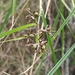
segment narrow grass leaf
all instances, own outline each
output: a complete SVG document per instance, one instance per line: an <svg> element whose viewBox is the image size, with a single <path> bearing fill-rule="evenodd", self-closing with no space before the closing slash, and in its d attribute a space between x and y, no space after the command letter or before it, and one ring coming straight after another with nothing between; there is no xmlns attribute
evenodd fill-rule
<svg viewBox="0 0 75 75"><path fill-rule="evenodd" d="M11 6L5 18L3 23L2 24L0 28L0 33L1 33L6 23L7 22L12 11L12 6Z"/></svg>
<svg viewBox="0 0 75 75"><path fill-rule="evenodd" d="M75 36L67 23L66 24L73 38L75 39ZM57 5L56 6L57 8L59 13L60 13L61 16L64 21L65 21L65 19Z"/></svg>
<svg viewBox="0 0 75 75"><path fill-rule="evenodd" d="M60 12L58 11L57 10L57 14L55 19L54 22L52 29L53 30L55 30L56 27L60 16ZM61 0L60 1L60 5L59 10L61 10L62 9L61 4Z"/></svg>
<svg viewBox="0 0 75 75"><path fill-rule="evenodd" d="M16 13L15 12L16 2L18 0L11 0L13 1L12 4L12 14Z"/></svg>
<svg viewBox="0 0 75 75"><path fill-rule="evenodd" d="M61 65L67 58L75 48L75 42L64 55L57 63L51 70L47 75L53 75Z"/></svg>
<svg viewBox="0 0 75 75"><path fill-rule="evenodd" d="M70 13L71 11L71 10L64 0L61 0L64 5L68 10Z"/></svg>
<svg viewBox="0 0 75 75"><path fill-rule="evenodd" d="M8 40L4 41L1 41L0 43L5 42L17 41L24 39L26 38L23 36L21 37L20 37Z"/></svg>
<svg viewBox="0 0 75 75"><path fill-rule="evenodd" d="M64 27L69 20L71 16L72 16L75 11L75 7L65 20L57 31L54 35L55 38L57 37L57 36ZM54 38L52 38L52 42L54 39Z"/></svg>
<svg viewBox="0 0 75 75"><path fill-rule="evenodd" d="M46 34L48 41L48 45L51 49L52 54L55 65L57 62L57 60L54 50L52 43L51 37L47 32ZM44 11L42 10L41 16L42 14L42 20L44 24L45 29L47 25L46 19L44 15ZM60 71L58 69L57 73L59 73L56 75L60 75Z"/></svg>
<svg viewBox="0 0 75 75"><path fill-rule="evenodd" d="M40 75L40 73L43 61L44 61L44 58L46 53L44 53L41 58L41 60L39 68L37 72L37 75Z"/></svg>
<svg viewBox="0 0 75 75"><path fill-rule="evenodd" d="M5 32L0 33L0 38L4 37L5 36L9 35L15 32L17 32L24 29L34 26L36 26L36 23L30 23L32 24L27 24L13 29L11 30L9 30Z"/></svg>
<svg viewBox="0 0 75 75"><path fill-rule="evenodd" d="M56 27L60 16L59 12L58 12L55 19L52 29L53 30L55 30Z"/></svg>
<svg viewBox="0 0 75 75"><path fill-rule="evenodd" d="M62 31L61 31L61 43L62 43L61 49L63 50L61 52L62 52L62 56L64 55L64 47L65 47L65 41L64 41L65 36L64 35L65 35L64 28L62 29ZM61 7L61 9L59 9L60 10L60 12L58 11L60 14L62 14L62 16L64 15L64 8L63 8L63 5L62 2L60 1L60 7ZM61 17L62 23L65 20ZM60 12L61 12L61 13ZM62 66L63 66L63 65Z"/></svg>

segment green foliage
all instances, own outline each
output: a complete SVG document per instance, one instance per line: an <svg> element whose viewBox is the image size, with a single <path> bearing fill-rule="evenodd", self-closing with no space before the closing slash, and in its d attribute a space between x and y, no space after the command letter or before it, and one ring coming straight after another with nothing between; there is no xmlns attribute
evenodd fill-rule
<svg viewBox="0 0 75 75"><path fill-rule="evenodd" d="M12 4L12 14L16 13L15 12L16 2L18 0L11 0L13 1Z"/></svg>
<svg viewBox="0 0 75 75"><path fill-rule="evenodd" d="M3 23L2 24L0 28L0 33L1 33L8 20L11 14L12 9L12 5L8 12L5 18Z"/></svg>
<svg viewBox="0 0 75 75"><path fill-rule="evenodd" d="M54 62L56 64L47 75L53 75L57 71L58 74L57 75L61 75L59 70L57 71L57 70L61 65L67 58L71 53L74 50L75 47L75 44L72 45L72 47L69 48L69 50L64 54L64 56L57 62L56 55L55 55L54 49L52 43L62 30L62 50L64 48L64 28L68 21L68 22L72 15L74 14L75 11L75 8L70 13L66 19L64 19L63 15L62 15L63 13L60 12L63 11L63 9L62 6L60 5L60 8L57 7L57 4L56 6L58 10L58 13L56 17L55 21L52 29L54 30L56 28L57 22L60 15L62 16L62 20L63 20L63 22L62 25L59 27L59 29L56 31L56 33L53 35L55 37L54 39L53 37L51 38L51 36L48 33L45 34L47 35L47 39L48 39L48 46L51 48L52 56L53 56ZM42 20L44 24L45 29L47 25L45 16L44 15L43 9L39 9L42 10L41 13ZM68 27L72 35L74 36L69 27ZM39 69L42 67L39 67ZM60 11L60 10L62 10ZM61 2L61 1L60 1ZM62 4L62 3L61 4ZM59 13L60 13L60 14ZM68 26L68 25L67 25ZM41 61L42 62L42 61ZM39 75L39 74L38 75Z"/></svg>
<svg viewBox="0 0 75 75"><path fill-rule="evenodd" d="M75 48L75 42L64 55L57 63L51 70L47 75L53 75L56 71L67 58Z"/></svg>
<svg viewBox="0 0 75 75"><path fill-rule="evenodd" d="M32 24L27 24L13 29L11 30L9 30L5 32L0 33L0 38L4 37L8 35L12 34L21 30L26 29L33 26L36 26L36 23L30 23Z"/></svg>
<svg viewBox="0 0 75 75"><path fill-rule="evenodd" d="M51 51L54 62L54 64L55 66L51 69L47 75L55 75L53 74L57 75L61 75L59 68L70 55L72 51L73 53L73 51L75 48L75 43L70 47L66 53L64 53L64 49L65 43L64 45L65 41L64 39L65 37L65 32L64 28L66 25L69 30L73 38L75 39L75 36L72 31L68 25L68 22L72 16L75 16L74 11L75 13L75 9L74 5L75 7L75 2L73 0L71 1L73 5L73 10L70 9L68 5L63 1L65 0L60 0L60 5L58 8L56 1L54 0L56 8L57 8L57 12L54 23L53 24L52 30L55 30L57 27L58 21L60 17L62 21L61 24L61 25L55 33L53 34L50 32L53 36L51 36L48 32L44 32L46 33L47 41L46 47L48 48L49 47ZM47 24L46 19L42 6L43 0L39 0L40 4L39 3L40 7L39 12L38 23L36 23L36 19L34 23L24 24L26 25L20 25L19 27L11 29L12 30L8 30L4 32L2 32L2 31L4 27L7 23L7 20L8 22L10 16L12 15L13 18L11 19L15 18L13 17L15 13L15 9L17 5L16 6L16 1L19 1L17 0L12 0L12 4L6 16L5 17L5 18L0 28L0 38L2 38L14 33L18 32L19 31L24 30L28 28L30 28L34 26L37 26L37 33L33 34L30 34L31 37L37 37L35 38L36 42L34 43L39 44L39 39L41 35L39 32L40 28L39 23L40 25L39 21L40 23L40 19L42 19L42 23L44 24L44 29L48 28L47 27ZM60 60L58 60L56 56L55 51L53 44L54 40L56 40L57 36L61 33L61 42L62 56ZM46 55L47 54L42 52L42 55L39 68L38 67L37 75L40 75L41 70L44 59ZM19 40L25 39L25 36L20 37L22 36L18 37L18 38L11 39L4 41L0 42L0 43L5 42L9 42ZM65 12L63 6L63 5L67 8L70 13L65 20L64 15ZM32 17L33 17L33 13L30 12L29 16L30 15ZM28 40L28 37L27 38Z"/></svg>

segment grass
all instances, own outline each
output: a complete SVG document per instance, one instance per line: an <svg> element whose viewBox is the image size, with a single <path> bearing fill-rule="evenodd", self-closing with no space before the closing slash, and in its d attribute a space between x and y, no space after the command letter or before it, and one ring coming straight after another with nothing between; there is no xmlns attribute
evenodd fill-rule
<svg viewBox="0 0 75 75"><path fill-rule="evenodd" d="M32 24L27 24L13 29L11 30L9 30L0 34L0 38L4 37L13 33L17 32L21 30L26 29L33 26L36 26L36 23L30 23Z"/></svg>
<svg viewBox="0 0 75 75"><path fill-rule="evenodd" d="M1 33L4 27L8 20L11 13L12 7L13 6L11 6L8 13L7 14L4 20L4 22L3 22L1 27L0 28L0 33Z"/></svg>
<svg viewBox="0 0 75 75"><path fill-rule="evenodd" d="M63 22L62 25L60 27L56 32L54 35L55 38L52 38L52 40L51 40L51 37L48 35L48 33L46 33L47 34L47 39L48 39L48 46L50 46L51 49L52 55L53 56L54 62L56 64L47 75L53 75L56 72L55 70L58 69L58 67L60 67L61 65L60 65L62 63L67 59L67 57L70 55L71 52L68 50L68 52L65 55L63 55L63 57L57 62L57 59L53 48L52 42L57 36L61 32L62 29L62 49L64 51L64 26L66 25L70 18L73 14L75 10L75 7L72 11L68 16ZM46 19L45 19L44 12L43 11L41 11L42 18L43 22L46 29L46 25L47 25ZM59 13L62 14L61 12L58 13L54 23L53 30L56 27L57 21L58 21ZM70 49L71 51L74 50L75 47L75 45L72 46L73 47L73 49ZM60 71L57 72L58 74L57 75L62 75L60 74ZM63 10L63 8L61 8L61 5L59 10L60 11L60 9L62 9ZM64 52L61 53L64 54ZM64 57L65 59L63 59ZM39 75L38 73L37 75ZM61 2L61 1L60 1ZM69 53L70 52L70 53ZM66 58L65 58L66 57ZM56 64L57 63L57 64ZM60 63L60 64L59 64ZM57 65L58 64L58 65ZM57 66L56 66L57 65ZM40 68L39 68L40 69Z"/></svg>
<svg viewBox="0 0 75 75"><path fill-rule="evenodd" d="M65 44L66 46L65 39L66 35L64 35L68 32L65 31L65 27L67 27L71 35L71 38L72 36L74 40L75 38L75 36L73 32L70 27L69 28L68 22L73 15L74 17L75 13L74 15L75 10L74 6L75 4L73 0L72 1L73 7L72 11L70 8L65 2L64 0L60 0L59 7L58 6L56 1L54 0L55 6L57 11L56 15L54 19L55 21L53 23L52 27L50 31L55 31L55 33L52 33L47 30L47 26L48 26L46 18L47 18L44 12L43 5L43 0L39 0L39 6L40 4L39 8L40 6L38 17L38 22L35 18L35 17L31 11L31 14L29 14L31 18L34 17L34 22L31 22L27 24L21 25L15 28L12 28L12 25L13 26L15 22L16 12L15 8L17 7L17 2L18 2L17 0L13 0L9 10L8 11L8 12L0 28L0 38L2 38L0 43L4 42L3 43L4 46L5 42L7 43L10 42L15 41L17 48L18 48L19 55L18 57L20 56L21 61L20 66L21 64L20 69L21 71L19 73L20 75L25 74L27 74L27 71L31 70L29 71L31 72L28 72L29 75L34 75L32 74L36 71L33 70L37 68L34 66L38 66L36 73L36 75L41 75L42 65L43 67L45 57L47 56L47 52L48 50L46 49L50 49L52 58L53 60L53 62L52 62L54 66L50 71L48 67L48 70L46 74L49 75L62 75L62 70L60 70L60 68L64 62L71 54L75 48L75 43L72 43L70 48L69 46L69 48L65 54ZM27 41L25 41L26 47L22 41L23 44L20 45L24 46L23 45L28 49L30 48L31 51L33 50L33 48L34 48L35 51L33 52L30 52L29 50L30 54L29 55L24 53L24 51L19 49L21 47L17 46L19 45L19 41L17 44L17 40L18 41L24 40L23 39ZM37 27L36 29L36 33L33 29L34 32L35 33L30 33L29 35L29 32L27 36L25 39L24 32L22 36L20 35L17 39L15 33L17 32L21 33L19 31L30 29L27 32L31 29L32 29L34 28L32 27ZM55 40L58 38L59 34L61 34L60 36L61 42L60 47L61 51L60 49L61 55L58 50L57 52L54 46L55 41L57 41L58 42L56 46L58 46L59 42L59 41ZM8 21L9 21L9 17L12 17L11 22L11 26L12 24L11 28L13 29L10 29L4 32L3 30ZM68 9L69 13L67 17L66 18L65 20L64 15L65 11L63 6L64 6ZM29 64L29 63L26 63L29 67L30 68L25 69L25 63L27 61L29 62L31 59L31 61L33 60L32 64L30 61L31 67ZM7 40L2 37L6 37L12 34L13 38L14 37L16 38L9 39ZM56 56L58 56L57 53L59 53L60 59L59 61L59 58ZM38 60L40 60L39 65L39 66L35 64L38 64ZM46 36L47 38L47 40L43 40ZM44 34L47 34L42 38L44 32ZM25 61L25 54L27 58L26 59ZM43 29L41 31L41 29L43 25ZM31 56L32 58L32 59L28 57ZM58 25L60 23L59 28ZM35 46L35 49L34 47L31 47L34 46ZM12 53L13 55L13 52L9 52ZM61 21L59 22L58 24L58 21ZM61 20L58 19L60 18ZM31 41L36 41L34 42ZM16 50L15 53L16 55ZM41 54L38 54L39 53Z"/></svg>
<svg viewBox="0 0 75 75"><path fill-rule="evenodd" d="M75 48L75 44L74 43L64 55L57 63L51 70L47 75L53 75L56 71L67 58Z"/></svg>

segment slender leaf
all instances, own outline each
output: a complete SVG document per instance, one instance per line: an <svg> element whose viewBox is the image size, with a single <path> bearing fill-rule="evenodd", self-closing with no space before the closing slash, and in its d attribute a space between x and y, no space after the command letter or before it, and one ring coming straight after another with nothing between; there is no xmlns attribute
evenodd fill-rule
<svg viewBox="0 0 75 75"><path fill-rule="evenodd" d="M36 26L36 23L30 23L32 24L27 24L13 29L11 30L5 31L7 32L0 33L0 38L4 37L5 36L9 35L15 32L17 32L24 29L34 26Z"/></svg>
<svg viewBox="0 0 75 75"><path fill-rule="evenodd" d="M69 20L72 15L75 11L75 7L65 20L57 31L54 35L55 38L57 37L57 36L64 27ZM52 42L54 39L54 38L52 38Z"/></svg>
<svg viewBox="0 0 75 75"><path fill-rule="evenodd" d="M6 24L6 23L8 20L12 10L12 5L8 12L5 18L3 23L2 24L0 28L0 33L1 33L3 29Z"/></svg>
<svg viewBox="0 0 75 75"><path fill-rule="evenodd" d="M64 0L61 0L64 5L68 10L70 13L72 11L69 6L68 6ZM75 17L75 14L72 15Z"/></svg>
<svg viewBox="0 0 75 75"><path fill-rule="evenodd" d="M8 40L4 41L0 41L0 43L4 42L8 42L20 40L25 39L25 37L23 36L21 37L20 37Z"/></svg>
<svg viewBox="0 0 75 75"><path fill-rule="evenodd" d="M67 23L66 23L69 30L73 38L75 39L75 36ZM59 13L60 13L61 16L64 21L65 21L65 19L57 5L56 6L57 8Z"/></svg>
<svg viewBox="0 0 75 75"><path fill-rule="evenodd" d="M45 52L42 56L39 68L37 72L37 75L40 75L40 73L43 61L44 61L45 54Z"/></svg>
<svg viewBox="0 0 75 75"><path fill-rule="evenodd" d="M16 1L18 0L11 0L13 1L12 4L13 2L12 7L12 14L14 14L16 5Z"/></svg>
<svg viewBox="0 0 75 75"><path fill-rule="evenodd" d="M51 37L47 32L46 34L48 42L48 45L51 49L52 54L55 65L57 63L57 59L53 48ZM43 23L44 21L44 26L46 29L47 24L46 19L44 15L44 11L42 9L42 14L41 12ZM60 75L60 71L59 70L57 71L58 75Z"/></svg>
<svg viewBox="0 0 75 75"><path fill-rule="evenodd" d="M51 70L47 75L53 75L61 65L67 58L75 48L75 42L64 55L57 63Z"/></svg>

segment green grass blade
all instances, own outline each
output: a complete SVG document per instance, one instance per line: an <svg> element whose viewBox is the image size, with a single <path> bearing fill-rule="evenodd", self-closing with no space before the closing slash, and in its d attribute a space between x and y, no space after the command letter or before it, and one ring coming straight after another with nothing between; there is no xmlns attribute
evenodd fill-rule
<svg viewBox="0 0 75 75"><path fill-rule="evenodd" d="M71 0L73 7L75 6L74 0Z"/></svg>
<svg viewBox="0 0 75 75"><path fill-rule="evenodd" d="M55 4L57 8L59 14L60 12L60 14L62 18L64 22L65 20L65 19L61 12L56 3ZM67 23L66 24L73 38L75 39L75 36Z"/></svg>
<svg viewBox="0 0 75 75"><path fill-rule="evenodd" d="M51 49L52 54L54 62L55 65L57 63L57 59L54 51L51 39L51 37L47 32L46 34L48 41L48 45ZM45 29L47 25L46 18L45 18L43 10L42 11L41 16L42 14L42 20L44 23L44 24ZM60 75L60 71L58 69L57 73L59 73L56 75Z"/></svg>
<svg viewBox="0 0 75 75"><path fill-rule="evenodd" d="M45 54L45 52L42 56L39 68L37 72L37 75L40 75L40 73L43 61L44 61Z"/></svg>
<svg viewBox="0 0 75 75"><path fill-rule="evenodd" d="M21 36L23 37L20 37L8 40L4 41L0 41L0 43L4 42L5 43L6 42L17 41L24 39L25 39L25 36Z"/></svg>
<svg viewBox="0 0 75 75"><path fill-rule="evenodd" d="M57 63L51 70L47 75L53 75L61 65L67 58L75 48L75 42L64 55Z"/></svg>
<svg viewBox="0 0 75 75"><path fill-rule="evenodd" d="M18 0L11 0L13 1L12 4L12 14L14 14L16 5L16 1Z"/></svg>
<svg viewBox="0 0 75 75"><path fill-rule="evenodd" d="M64 41L65 36L64 36L65 34L64 28L62 29L62 31L61 31L61 44L62 44L61 49L63 50L61 52L62 52L62 57L64 54L65 41ZM64 15L64 10L63 10L64 8L63 8L63 5L62 2L60 1L60 6L61 6L61 9L59 9L60 10L60 12L58 11L60 14L62 14L62 16ZM62 23L63 21L66 21L61 17ZM61 12L61 13L60 12ZM63 65L62 66L63 66Z"/></svg>
<svg viewBox="0 0 75 75"><path fill-rule="evenodd" d="M64 5L68 10L70 13L71 11L71 10L64 0L61 0Z"/></svg>
<svg viewBox="0 0 75 75"><path fill-rule="evenodd" d="M6 23L7 22L12 11L12 5L8 12L5 18L3 23L2 24L0 28L0 33L1 33Z"/></svg>
<svg viewBox="0 0 75 75"><path fill-rule="evenodd" d="M73 11L69 8L69 7L64 0L61 0L62 2L69 12ZM72 15L75 17L75 14Z"/></svg>
<svg viewBox="0 0 75 75"><path fill-rule="evenodd" d="M57 36L64 27L69 20L71 16L72 16L75 11L75 7L65 20L57 31L54 35L55 38L57 37ZM52 42L54 39L54 38L52 38Z"/></svg>
<svg viewBox="0 0 75 75"><path fill-rule="evenodd" d="M75 36L71 30L68 24L66 23L69 30L73 38L75 39ZM65 19L57 5L56 6L57 8L59 13L60 13L61 16L64 21L65 21Z"/></svg>
<svg viewBox="0 0 75 75"><path fill-rule="evenodd" d="M55 51L52 44L51 38L52 37L48 35L50 34L46 34L47 36L48 41L48 45L50 48L52 53L53 61L54 59L54 64L58 63L57 62L57 59L54 51ZM57 75L61 75L60 72L60 70L57 70Z"/></svg>
<svg viewBox="0 0 75 75"><path fill-rule="evenodd" d="M58 12L53 25L52 30L55 30L57 24L60 16L59 12Z"/></svg>
<svg viewBox="0 0 75 75"><path fill-rule="evenodd" d="M42 20L44 24L45 29L47 26L46 18L45 17L43 9L41 13Z"/></svg>
<svg viewBox="0 0 75 75"><path fill-rule="evenodd" d="M68 24L67 26L73 38L75 39L75 36L69 26Z"/></svg>
<svg viewBox="0 0 75 75"><path fill-rule="evenodd" d="M9 35L15 32L17 32L24 29L34 26L36 26L36 23L30 23L32 24L27 24L13 29L11 30L5 31L7 32L0 33L0 38L4 37L5 36Z"/></svg>
<svg viewBox="0 0 75 75"><path fill-rule="evenodd" d="M57 10L57 14L55 19L54 22L52 29L53 30L55 30L56 27L60 16L60 12L58 11ZM61 0L60 1L60 5L59 10L63 9L62 8L61 5L61 3L62 5Z"/></svg>

